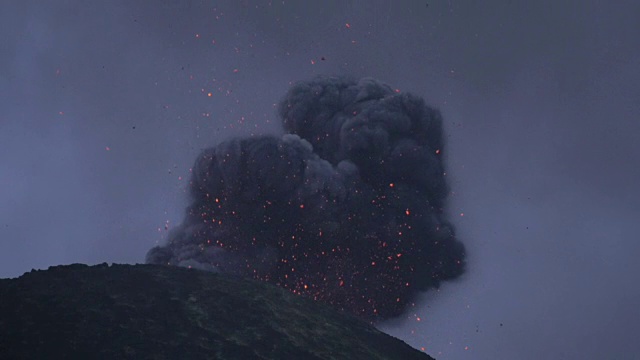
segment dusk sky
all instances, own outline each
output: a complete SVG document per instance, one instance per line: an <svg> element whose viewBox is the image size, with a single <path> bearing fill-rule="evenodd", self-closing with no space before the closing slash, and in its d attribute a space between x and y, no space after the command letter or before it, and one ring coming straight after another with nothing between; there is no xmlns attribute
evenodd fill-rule
<svg viewBox="0 0 640 360"><path fill-rule="evenodd" d="M640 245L640 166L640 4L635 1L434 1L257 1L160 0L156 1L23 1L2 2L0 13L0 278L16 277L28 271L65 263L143 263L148 249L166 242L169 230L180 224L188 201L186 191L191 168L200 151L233 137L283 133L275 106L293 84L320 74L375 78L403 92L412 92L443 113L446 142L447 175L451 191L447 210L466 249L468 271L461 277L425 294L403 318L378 327L441 360L474 359L634 359L640 352L640 288L638 284Z"/></svg>

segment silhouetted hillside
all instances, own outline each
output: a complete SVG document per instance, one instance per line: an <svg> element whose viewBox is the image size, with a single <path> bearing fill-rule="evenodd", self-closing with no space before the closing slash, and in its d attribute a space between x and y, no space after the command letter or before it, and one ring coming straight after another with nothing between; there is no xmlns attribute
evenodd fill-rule
<svg viewBox="0 0 640 360"><path fill-rule="evenodd" d="M33 271L15 279L0 279L0 357L10 359L80 358L103 359L365 359L432 359L427 355L355 318L335 312L327 306L297 296L269 284L183 268L154 265L105 265L91 266L75 264L52 267L44 271Z"/></svg>

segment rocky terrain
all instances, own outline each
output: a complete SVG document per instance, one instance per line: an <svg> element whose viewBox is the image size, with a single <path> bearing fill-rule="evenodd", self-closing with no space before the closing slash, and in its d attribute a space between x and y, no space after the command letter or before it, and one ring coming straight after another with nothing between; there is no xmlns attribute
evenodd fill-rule
<svg viewBox="0 0 640 360"><path fill-rule="evenodd" d="M99 359L377 359L430 360L429 356L353 317L339 313L320 303L305 299L269 284L189 269L156 265L90 265L74 264L29 272L16 279L0 279L0 357L10 359L74 358Z"/></svg>

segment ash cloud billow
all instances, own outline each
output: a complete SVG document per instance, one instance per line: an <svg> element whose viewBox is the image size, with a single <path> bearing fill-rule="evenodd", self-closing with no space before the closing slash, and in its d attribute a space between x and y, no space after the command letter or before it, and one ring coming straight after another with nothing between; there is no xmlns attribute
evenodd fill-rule
<svg viewBox="0 0 640 360"><path fill-rule="evenodd" d="M438 287L442 281L459 277L465 271L465 251L443 209L449 191L445 179L442 119L440 113L412 94L401 93L371 78L321 77L293 85L279 105L279 113L286 134L280 137L268 136L231 139L201 153L193 167L190 188L191 203L182 224L173 230L166 245L153 248L147 253L147 262L191 267L261 279L344 310L372 322L400 316L418 292Z"/></svg>

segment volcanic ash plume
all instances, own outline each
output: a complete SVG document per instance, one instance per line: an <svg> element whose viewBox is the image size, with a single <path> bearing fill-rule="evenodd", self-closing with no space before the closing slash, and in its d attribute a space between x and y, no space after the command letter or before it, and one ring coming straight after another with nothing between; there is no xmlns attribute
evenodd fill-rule
<svg viewBox="0 0 640 360"><path fill-rule="evenodd" d="M203 151L194 164L190 188L191 201L183 223L172 231L167 245L153 248L147 253L147 262L193 267L261 279L344 310L369 321L378 321L400 315L418 292L439 286L441 281L458 277L465 271L465 252L443 210L448 191L444 175L442 121L440 112L425 105L422 99L407 93L399 93L388 86L370 78L357 80L335 77L323 77L293 85L278 107L286 134L280 137L267 136L233 139Z"/></svg>

